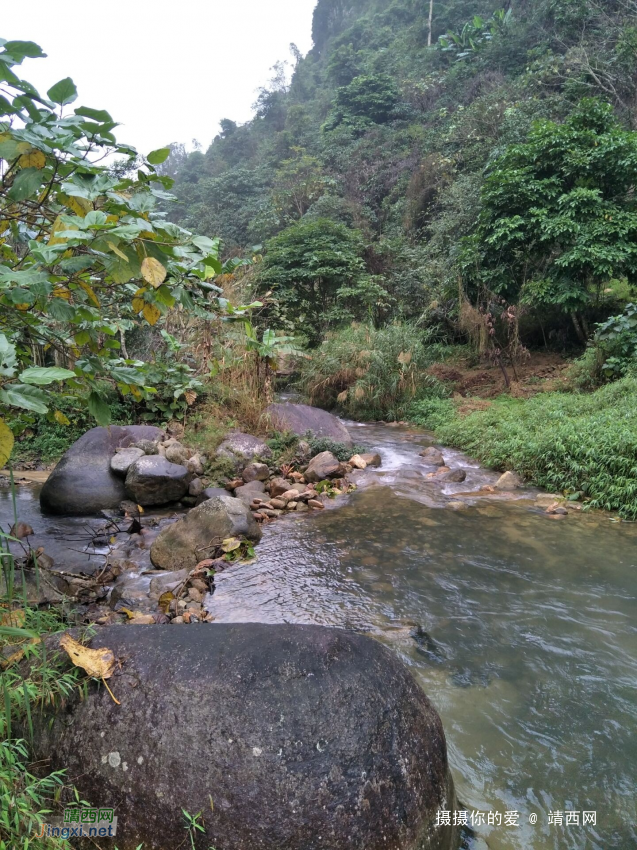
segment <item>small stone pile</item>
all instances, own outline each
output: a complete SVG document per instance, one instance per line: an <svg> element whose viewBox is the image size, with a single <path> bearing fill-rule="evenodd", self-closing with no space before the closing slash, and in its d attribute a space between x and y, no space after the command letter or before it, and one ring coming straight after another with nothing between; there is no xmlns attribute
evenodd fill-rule
<svg viewBox="0 0 637 850"><path fill-rule="evenodd" d="M364 469L368 466L380 466L380 455L355 455L347 462L342 462L331 452L325 451L312 458L304 471L296 471L291 465L284 465L274 472L264 463L252 462L243 469L241 479L236 479L228 483L227 487L250 508L255 519L261 523L275 519L287 512L301 513L324 509L327 496L335 496L349 492L355 486L345 477L355 469Z"/></svg>

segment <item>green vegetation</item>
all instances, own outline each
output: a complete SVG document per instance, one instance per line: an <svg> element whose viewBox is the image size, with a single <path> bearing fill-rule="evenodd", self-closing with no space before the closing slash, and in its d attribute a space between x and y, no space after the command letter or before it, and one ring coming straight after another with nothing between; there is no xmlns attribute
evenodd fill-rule
<svg viewBox="0 0 637 850"><path fill-rule="evenodd" d="M410 324L395 323L379 329L366 325L353 325L340 331L331 333L301 366L301 385L312 403L329 408L337 407L349 416L358 419L401 419L416 396L445 396L445 388L425 370L437 360L443 359L449 352L448 346L433 341L433 330L424 331Z"/></svg>
<svg viewBox="0 0 637 850"><path fill-rule="evenodd" d="M454 402L448 401L413 405L411 416L418 424L435 429L437 438L444 443L461 448L488 465L500 470L513 469L543 488L585 500L592 507L615 510L629 520L637 517L637 378L629 376L589 394L547 393L525 400L502 396L485 410L473 412L464 417L456 415Z"/></svg>

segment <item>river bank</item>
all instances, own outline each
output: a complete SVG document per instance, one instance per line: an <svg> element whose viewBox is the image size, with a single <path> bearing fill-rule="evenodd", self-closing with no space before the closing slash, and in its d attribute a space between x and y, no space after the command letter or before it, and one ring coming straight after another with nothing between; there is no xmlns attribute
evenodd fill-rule
<svg viewBox="0 0 637 850"><path fill-rule="evenodd" d="M254 562L234 565L216 576L209 609L216 622L311 623L367 632L391 647L411 668L443 718L458 795L465 807L478 811L519 811L519 827L506 829L480 825L471 846L501 850L581 850L588 846L623 850L635 842L634 773L637 755L630 731L637 719L632 690L637 684L637 650L632 614L637 595L636 528L601 512L572 512L562 518L546 514L533 488L502 494L485 492L499 477L457 450L442 449L447 465L467 471L465 482L437 484L419 456L433 436L413 428L347 423L354 440L381 454L382 467L357 472L357 490L328 503L326 511L303 515L287 514L264 526ZM549 824L549 812L567 809L596 810L596 829L569 829ZM24 515L36 507L34 485L17 489ZM66 520L43 520L41 533L62 532ZM5 512L10 504L4 490L0 493ZM529 824L531 814L538 815L538 824Z"/></svg>

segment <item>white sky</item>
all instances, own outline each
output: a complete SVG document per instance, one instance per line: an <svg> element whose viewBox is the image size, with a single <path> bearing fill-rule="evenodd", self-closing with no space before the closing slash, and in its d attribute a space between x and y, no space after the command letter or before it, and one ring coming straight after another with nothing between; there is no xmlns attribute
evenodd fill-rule
<svg viewBox="0 0 637 850"><path fill-rule="evenodd" d="M226 117L241 123L249 119L257 88L269 81L271 66L278 60L290 59L289 44L294 41L304 55L311 47L311 19L316 0L129 0L115 0L105 5L93 2L61 3L54 0L29 0L28 4L8 3L2 12L0 36L8 40L18 39L36 41L47 55L47 59L27 60L16 71L43 92L60 79L71 75L80 93L75 105L108 110L121 125L115 132L119 141L131 144L144 153L177 140L189 144L194 137L206 148L218 131L218 120Z"/></svg>

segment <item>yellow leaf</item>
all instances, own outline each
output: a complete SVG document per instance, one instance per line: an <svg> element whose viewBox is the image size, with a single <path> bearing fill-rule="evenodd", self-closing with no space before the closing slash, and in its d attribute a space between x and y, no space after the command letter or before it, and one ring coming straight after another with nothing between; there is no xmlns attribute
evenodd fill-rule
<svg viewBox="0 0 637 850"><path fill-rule="evenodd" d="M99 308L100 306L100 302L96 295L94 291L89 284L81 280L76 281L79 285L85 292L88 295L89 299L93 305Z"/></svg>
<svg viewBox="0 0 637 850"><path fill-rule="evenodd" d="M167 272L164 266L157 260L151 257L146 257L141 264L141 269L142 275L145 281L151 284L154 288L158 288L165 280Z"/></svg>
<svg viewBox="0 0 637 850"><path fill-rule="evenodd" d="M0 626L5 627L20 628L24 627L26 619L25 611L21 609L16 609L18 610L9 611L3 614L0 618Z"/></svg>
<svg viewBox="0 0 637 850"><path fill-rule="evenodd" d="M77 641L69 634L65 633L60 640L60 645L68 654L73 664L85 670L90 677L105 679L111 677L115 668L116 660L113 651L107 648L103 648L94 650L84 646Z"/></svg>
<svg viewBox="0 0 637 850"><path fill-rule="evenodd" d="M142 231L139 235L140 240L141 239L145 239L156 240L157 237L155 233L148 231Z"/></svg>
<svg viewBox="0 0 637 850"><path fill-rule="evenodd" d="M107 217L106 222L110 224L113 224L118 222L119 218L117 215L112 214L108 214Z"/></svg>
<svg viewBox="0 0 637 850"><path fill-rule="evenodd" d="M41 642L41 638L33 638L16 646L16 651L7 656L0 658L0 669L7 670L11 665L20 662L25 655L26 647L37 644Z"/></svg>
<svg viewBox="0 0 637 850"><path fill-rule="evenodd" d="M145 319L151 326L155 324L161 316L161 312L155 305L145 302L143 308L142 312Z"/></svg>
<svg viewBox="0 0 637 850"><path fill-rule="evenodd" d="M221 548L223 552L228 553L236 550L240 547L241 543L239 539L235 537L231 537L223 540L221 544Z"/></svg>
<svg viewBox="0 0 637 850"><path fill-rule="evenodd" d="M60 411L56 410L53 415L56 422L61 425L67 426L71 424L69 419Z"/></svg>
<svg viewBox="0 0 637 850"><path fill-rule="evenodd" d="M30 305L27 303L22 303L15 305L17 309L23 312L25 312L29 309Z"/></svg>
<svg viewBox="0 0 637 850"><path fill-rule="evenodd" d="M21 154L25 154L30 152L30 151L34 150L33 146L27 142L21 142L16 145L16 151Z"/></svg>
<svg viewBox="0 0 637 850"><path fill-rule="evenodd" d="M133 312L138 313L142 311L146 302L144 300L142 296L147 290L144 288L137 290L133 298L132 303Z"/></svg>
<svg viewBox="0 0 637 850"><path fill-rule="evenodd" d="M87 213L93 209L91 202L83 198L75 197L69 197L65 202L66 206L72 210L77 215L83 218Z"/></svg>
<svg viewBox="0 0 637 850"><path fill-rule="evenodd" d="M70 291L65 287L59 286L52 293L53 297L61 298L68 301L71 295Z"/></svg>
<svg viewBox="0 0 637 850"><path fill-rule="evenodd" d="M134 398L138 401L142 399L142 393L140 389L136 386L134 385L129 385L130 391Z"/></svg>
<svg viewBox="0 0 637 850"><path fill-rule="evenodd" d="M34 150L21 156L19 160L19 164L22 168L33 167L40 169L44 168L46 164L46 157L42 151L35 149Z"/></svg>
<svg viewBox="0 0 637 850"><path fill-rule="evenodd" d="M108 246L115 254L128 263L130 259L110 241L108 241L107 244Z"/></svg>
<svg viewBox="0 0 637 850"><path fill-rule="evenodd" d="M167 591L162 594L159 598L158 603L160 607L164 614L168 614L169 609L171 601L175 598L173 593L171 591Z"/></svg>
<svg viewBox="0 0 637 850"><path fill-rule="evenodd" d="M49 238L48 243L50 245L62 244L67 241L66 238L58 237L56 233L69 229L73 229L63 223L59 214L54 221Z"/></svg>

